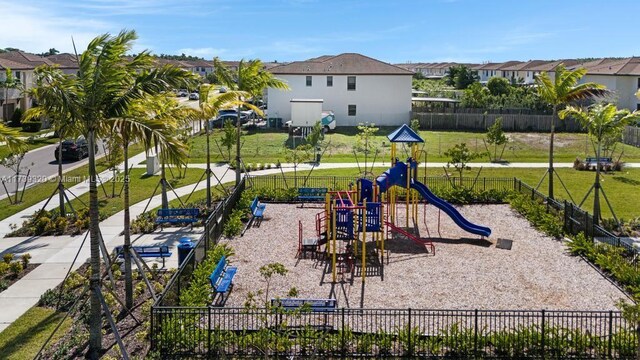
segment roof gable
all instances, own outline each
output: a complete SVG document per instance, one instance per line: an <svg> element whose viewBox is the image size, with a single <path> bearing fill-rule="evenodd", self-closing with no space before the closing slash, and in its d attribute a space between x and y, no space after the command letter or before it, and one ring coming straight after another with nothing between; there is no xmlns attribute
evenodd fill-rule
<svg viewBox="0 0 640 360"><path fill-rule="evenodd" d="M404 124L387 136L390 142L402 142L400 143L414 142L423 143L424 141L418 134L405 124Z"/></svg>

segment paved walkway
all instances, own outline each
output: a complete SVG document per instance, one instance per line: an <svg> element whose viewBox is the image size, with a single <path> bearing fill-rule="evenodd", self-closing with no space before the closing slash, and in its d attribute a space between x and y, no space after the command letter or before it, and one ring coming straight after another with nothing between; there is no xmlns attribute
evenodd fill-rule
<svg viewBox="0 0 640 360"><path fill-rule="evenodd" d="M19 255L28 252L32 255L32 262L42 264L0 294L0 331L3 330L38 302L40 297L45 291L58 285L64 278L69 268L76 269L89 258L88 238L82 247L78 259L72 267L73 260L85 238L85 234L76 236L52 236L23 238L3 238L14 224L18 225L44 206L45 200L0 222L0 253L10 252ZM196 239L200 236L202 229L191 230L187 227L183 229L172 228L150 234L133 236L132 240L136 244L169 245L173 250L181 237L186 236ZM123 210L101 222L100 227L105 242L109 250L123 243L123 238L120 234L123 224ZM469 166L528 168L545 168L549 164L539 163L514 163L506 164L476 163ZM228 171L227 165L212 166L213 173L224 182L229 182L235 179L234 171ZM321 163L315 169L346 168L356 168L356 163ZM149 199L130 206L131 218L135 219L144 209ZM71 188L76 197L88 192L88 183L84 182ZM185 196L193 191L195 184L176 189L177 196ZM278 174L282 171L276 168L252 172L253 175ZM171 258L167 259L167 267L177 267L177 251L174 250ZM161 205L161 196L157 195L151 199L149 210ZM130 158L131 164L139 164L145 160L145 153ZM111 178L111 171L105 171L99 175L104 182ZM47 205L47 209L52 209L58 206L56 197ZM283 171L293 171L293 164L282 164ZM300 164L297 169L302 170L313 168L311 164ZM375 167L389 167L389 162L376 162ZM191 168L206 168L206 164L189 164ZM443 167L446 163L429 163L429 167ZM556 163L556 167L571 167L572 163ZM197 190L207 188L204 181L198 185ZM169 201L177 197L172 191L168 193ZM640 164L627 164L631 167L640 167ZM135 165L135 167L146 167L143 165Z"/></svg>

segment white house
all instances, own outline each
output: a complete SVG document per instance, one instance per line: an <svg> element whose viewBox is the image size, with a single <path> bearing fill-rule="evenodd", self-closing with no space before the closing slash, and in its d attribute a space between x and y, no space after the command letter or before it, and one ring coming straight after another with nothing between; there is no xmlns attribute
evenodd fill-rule
<svg viewBox="0 0 640 360"><path fill-rule="evenodd" d="M613 98L618 108L625 108L631 110L640 110L640 100L634 95L640 88L640 56L620 59L601 59L581 64L578 66L583 67L587 70L586 74L580 81L581 83L590 82L594 82L604 85L614 93Z"/></svg>
<svg viewBox="0 0 640 360"><path fill-rule="evenodd" d="M270 117L282 118L284 122L291 120L291 99L323 99L323 110L332 110L335 116L337 126L355 126L361 123L374 123L380 126L395 126L409 122L411 113L412 79L413 72L363 55L352 53L347 53L335 56L325 56L274 67L269 69L275 76L287 82L291 90L287 91L268 88L268 104Z"/></svg>

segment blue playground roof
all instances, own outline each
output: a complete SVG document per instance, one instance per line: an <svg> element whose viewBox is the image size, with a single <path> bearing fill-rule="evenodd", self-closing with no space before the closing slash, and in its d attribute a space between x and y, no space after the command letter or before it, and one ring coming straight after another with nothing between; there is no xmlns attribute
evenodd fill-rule
<svg viewBox="0 0 640 360"><path fill-rule="evenodd" d="M423 143L424 141L418 134L405 124L404 124L387 136L390 142L409 143L414 142Z"/></svg>

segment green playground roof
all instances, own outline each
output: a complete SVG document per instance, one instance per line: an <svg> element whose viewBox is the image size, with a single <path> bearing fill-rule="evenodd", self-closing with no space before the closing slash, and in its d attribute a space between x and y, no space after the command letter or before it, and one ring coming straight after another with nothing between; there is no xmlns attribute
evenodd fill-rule
<svg viewBox="0 0 640 360"><path fill-rule="evenodd" d="M407 143L411 143L416 142L423 143L424 141L418 134L405 124L404 124L387 136L391 143L392 142Z"/></svg>

